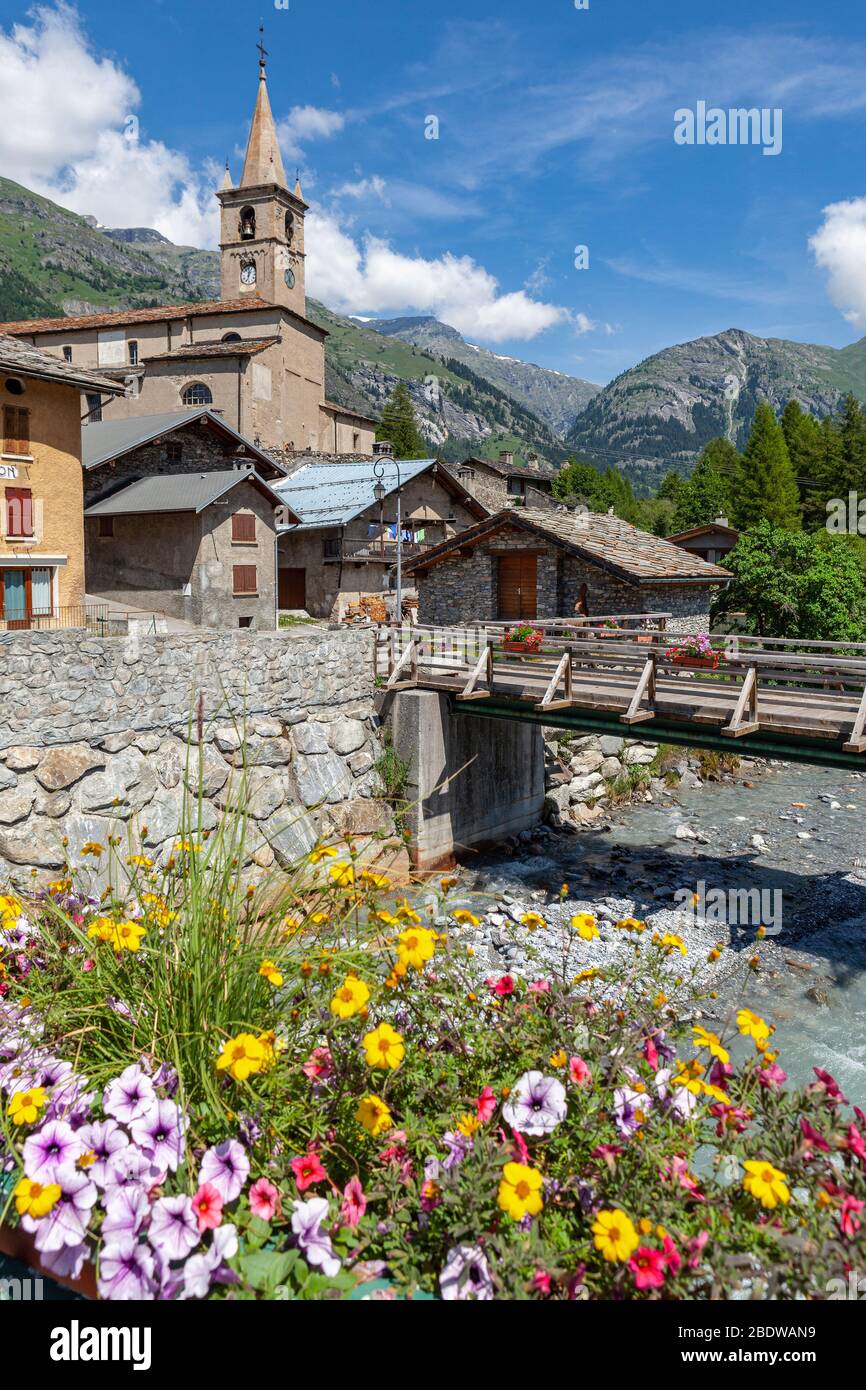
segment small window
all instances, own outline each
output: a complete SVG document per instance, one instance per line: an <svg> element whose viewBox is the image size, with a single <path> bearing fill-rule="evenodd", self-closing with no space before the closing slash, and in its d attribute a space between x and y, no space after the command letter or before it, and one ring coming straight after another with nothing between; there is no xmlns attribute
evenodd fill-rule
<svg viewBox="0 0 866 1390"><path fill-rule="evenodd" d="M223 335L221 342L228 343L241 342L242 340L241 335L236 332L230 332Z"/></svg>
<svg viewBox="0 0 866 1390"><path fill-rule="evenodd" d="M86 420L91 423L102 422L102 399L100 395L96 394L88 394L86 398L87 402L87 413Z"/></svg>
<svg viewBox="0 0 866 1390"><path fill-rule="evenodd" d="M30 417L29 409L5 406L3 410L3 452L7 454L30 456Z"/></svg>
<svg viewBox="0 0 866 1390"><path fill-rule="evenodd" d="M293 239L295 227L294 226L294 217L291 211L287 211L285 217L285 240L290 244Z"/></svg>
<svg viewBox="0 0 866 1390"><path fill-rule="evenodd" d="M24 394L24 385L19 379L13 378L8 378L5 382L5 390L12 395L19 396Z"/></svg>
<svg viewBox="0 0 866 1390"><path fill-rule="evenodd" d="M62 351L63 359L68 363L72 363L72 347L67 345L68 346L63 346Z"/></svg>
<svg viewBox="0 0 866 1390"><path fill-rule="evenodd" d="M114 538L114 517L110 516L102 516L98 518L98 534L100 539Z"/></svg>
<svg viewBox="0 0 866 1390"><path fill-rule="evenodd" d="M526 484L525 480L515 477L509 477L507 481L507 492L509 495L521 497L525 496L526 488Z"/></svg>
<svg viewBox="0 0 866 1390"><path fill-rule="evenodd" d="M256 540L256 516L251 513L235 513L232 517L232 542L238 544L254 544Z"/></svg>
<svg viewBox="0 0 866 1390"><path fill-rule="evenodd" d="M257 567L253 565L234 565L233 570L233 595L238 596L256 595L257 591Z"/></svg>
<svg viewBox="0 0 866 1390"><path fill-rule="evenodd" d="M238 627L241 629L248 629L252 627L253 619L251 616L244 616L238 618Z"/></svg>
<svg viewBox="0 0 866 1390"><path fill-rule="evenodd" d="M184 389L182 396L184 406L206 406L212 404L213 397L209 387L202 383L195 383Z"/></svg>
<svg viewBox="0 0 866 1390"><path fill-rule="evenodd" d="M169 441L165 446L165 460L168 464L175 465L180 465L183 461L183 444L179 441Z"/></svg>
<svg viewBox="0 0 866 1390"><path fill-rule="evenodd" d="M32 493L30 489L16 488L5 488L6 504L6 539L29 538L34 536Z"/></svg>
<svg viewBox="0 0 866 1390"><path fill-rule="evenodd" d="M339 538L328 538L323 541L323 556L325 560L339 559L341 554L341 543Z"/></svg>
<svg viewBox="0 0 866 1390"><path fill-rule="evenodd" d="M356 431L353 434L353 451L357 452L360 442L360 433Z"/></svg>
<svg viewBox="0 0 866 1390"><path fill-rule="evenodd" d="M139 345L137 340L130 340L128 344L129 362L132 365L138 365L139 361Z"/></svg>

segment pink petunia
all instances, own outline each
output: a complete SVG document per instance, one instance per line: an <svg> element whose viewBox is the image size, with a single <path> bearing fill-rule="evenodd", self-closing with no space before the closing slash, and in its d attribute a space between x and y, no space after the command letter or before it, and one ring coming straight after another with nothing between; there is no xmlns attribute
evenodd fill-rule
<svg viewBox="0 0 866 1390"><path fill-rule="evenodd" d="M199 1233L203 1234L206 1230L214 1230L221 1224L223 1211L223 1200L217 1188L211 1182L205 1182L199 1188L193 1199L192 1205L198 1224Z"/></svg>
<svg viewBox="0 0 866 1390"><path fill-rule="evenodd" d="M836 1102L848 1103L834 1077L824 1069L817 1067L812 1067L818 1081L808 1088L814 1092L824 1092L831 1103Z"/></svg>
<svg viewBox="0 0 866 1390"><path fill-rule="evenodd" d="M670 1272L675 1278L682 1264L682 1258L676 1245L670 1235L666 1234L663 1239L663 1254L665 1265Z"/></svg>
<svg viewBox="0 0 866 1390"><path fill-rule="evenodd" d="M569 1058L569 1075L572 1082L577 1085L582 1086L590 1086L592 1079L592 1075L591 1070L586 1062L580 1057L576 1055Z"/></svg>
<svg viewBox="0 0 866 1390"><path fill-rule="evenodd" d="M661 1288L664 1283L665 1275L665 1255L662 1251L654 1250L648 1247L640 1247L629 1260L628 1264L633 1274L636 1288L640 1290Z"/></svg>
<svg viewBox="0 0 866 1390"><path fill-rule="evenodd" d="M783 1085L787 1079L787 1074L776 1062L770 1065L761 1069L757 1073L758 1079L761 1085L766 1089L775 1089Z"/></svg>
<svg viewBox="0 0 866 1390"><path fill-rule="evenodd" d="M658 1066L659 1054L652 1037L647 1037L644 1044L644 1055L645 1059L654 1071Z"/></svg>
<svg viewBox="0 0 866 1390"><path fill-rule="evenodd" d="M847 1194L844 1199L840 1217L840 1229L846 1237L853 1239L861 1229L861 1222L858 1214L863 1210L866 1203Z"/></svg>
<svg viewBox="0 0 866 1390"><path fill-rule="evenodd" d="M299 1191L303 1192L309 1187L327 1180L327 1176L318 1157L315 1153L309 1153L303 1156L292 1159L290 1164Z"/></svg>
<svg viewBox="0 0 866 1390"><path fill-rule="evenodd" d="M544 1295L549 1295L551 1291L551 1277L547 1272L542 1269L537 1269L533 1276L532 1283L533 1288Z"/></svg>
<svg viewBox="0 0 866 1390"><path fill-rule="evenodd" d="M866 1165L866 1144L856 1124L852 1122L849 1126L847 1140L847 1148L859 1159L862 1164Z"/></svg>
<svg viewBox="0 0 866 1390"><path fill-rule="evenodd" d="M514 982L512 977L508 975L504 975L498 979L492 979L487 982L493 994L500 998L508 997L514 993Z"/></svg>
<svg viewBox="0 0 866 1390"><path fill-rule="evenodd" d="M363 1218L367 1208L367 1200L361 1182L357 1176L353 1176L345 1185L340 1213L342 1224L347 1227L354 1229L358 1226Z"/></svg>
<svg viewBox="0 0 866 1390"><path fill-rule="evenodd" d="M249 1193L250 1208L253 1215L267 1222L271 1222L280 1209L280 1196L276 1187L266 1177L261 1177L251 1187Z"/></svg>
<svg viewBox="0 0 866 1390"><path fill-rule="evenodd" d="M492 1088L489 1085L484 1087L480 1095L475 1101L478 1120L483 1124L488 1122L492 1117L495 1112L497 1102L495 1094Z"/></svg>
<svg viewBox="0 0 866 1390"><path fill-rule="evenodd" d="M698 1269L701 1263L703 1250L709 1239L709 1231L702 1231L698 1235L687 1242L687 1266L690 1270L694 1270Z"/></svg>
<svg viewBox="0 0 866 1390"><path fill-rule="evenodd" d="M812 1148L825 1153L830 1151L830 1144L810 1123L805 1117L801 1117L800 1122L800 1128L804 1138L810 1147L809 1151L803 1156L810 1157Z"/></svg>
<svg viewBox="0 0 866 1390"><path fill-rule="evenodd" d="M549 980L541 979L529 984L528 989L529 993L535 995L545 994L550 992L551 986Z"/></svg>
<svg viewBox="0 0 866 1390"><path fill-rule="evenodd" d="M302 1064L302 1072L312 1081L323 1082L329 1080L333 1072L333 1059L330 1050L327 1046L321 1046L314 1049L307 1060Z"/></svg>

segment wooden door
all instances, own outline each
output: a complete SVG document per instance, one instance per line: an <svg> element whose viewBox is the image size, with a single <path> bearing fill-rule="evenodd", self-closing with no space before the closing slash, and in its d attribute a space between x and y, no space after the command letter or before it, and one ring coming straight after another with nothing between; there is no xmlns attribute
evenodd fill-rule
<svg viewBox="0 0 866 1390"><path fill-rule="evenodd" d="M534 620L537 616L537 557L535 553L517 552L499 557L498 617L503 620Z"/></svg>
<svg viewBox="0 0 866 1390"><path fill-rule="evenodd" d="M281 610L306 610L306 568L287 568L281 567L278 572L278 605Z"/></svg>

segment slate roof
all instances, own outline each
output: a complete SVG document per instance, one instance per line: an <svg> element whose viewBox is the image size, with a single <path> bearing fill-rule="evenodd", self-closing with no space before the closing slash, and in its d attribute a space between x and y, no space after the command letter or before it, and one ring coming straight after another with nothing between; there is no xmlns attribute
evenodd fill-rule
<svg viewBox="0 0 866 1390"><path fill-rule="evenodd" d="M421 571L450 552L484 540L507 526L536 533L618 576L629 584L692 583L719 584L731 578L730 572L658 537L642 531L614 516L568 509L561 511L537 511L526 508L508 508L432 549L406 566L407 573Z"/></svg>
<svg viewBox="0 0 866 1390"><path fill-rule="evenodd" d="M131 308L103 313L61 318L48 318L0 323L0 334L24 334L119 326L179 319L189 317L207 317L216 315L265 310L278 310L303 323L325 337L329 336L327 331L295 311L259 298L246 297L241 299L221 301L200 301L148 308Z"/></svg>
<svg viewBox="0 0 866 1390"><path fill-rule="evenodd" d="M401 487L438 464L436 459L412 460L399 460L383 457L358 461L312 462L300 468L288 478L275 484L275 490L301 518L301 524L292 530L307 530L344 526L359 516L376 503L374 489L378 480L374 470L374 464L380 469L387 497L396 492L398 487L396 463L399 463ZM465 503L483 515L486 511L444 467L441 476L447 476L447 484Z"/></svg>
<svg viewBox="0 0 866 1390"><path fill-rule="evenodd" d="M472 456L460 463L448 465L454 469L466 466L473 466L486 467L503 477L517 476L530 481L534 478L550 482L556 476L557 470L545 464L539 462L538 466L520 465L515 463L508 465L498 459L491 459Z"/></svg>
<svg viewBox="0 0 866 1390"><path fill-rule="evenodd" d="M88 389L114 395L123 394L125 387L98 374L72 365L56 355L23 343L12 337L0 335L0 370L33 379L55 381L81 389Z"/></svg>
<svg viewBox="0 0 866 1390"><path fill-rule="evenodd" d="M206 407L194 408L188 407L165 413L121 419L109 419L85 425L82 429L82 461L85 469L91 470L128 453L163 436L185 427L195 421L205 421L217 431L243 445L258 461L258 466L274 472L278 477L285 476L285 469L266 452L238 433L217 414Z"/></svg>
<svg viewBox="0 0 866 1390"><path fill-rule="evenodd" d="M184 345L170 351L149 356L144 361L148 364L161 361L194 360L255 355L280 341L278 334L265 337L225 342L204 342Z"/></svg>
<svg viewBox="0 0 866 1390"><path fill-rule="evenodd" d="M251 482L271 499L275 508L284 504L282 498L253 470L230 469L206 473L181 473L146 477L121 488L110 496L92 504L85 509L85 516L89 517L189 512L200 513L242 482Z"/></svg>

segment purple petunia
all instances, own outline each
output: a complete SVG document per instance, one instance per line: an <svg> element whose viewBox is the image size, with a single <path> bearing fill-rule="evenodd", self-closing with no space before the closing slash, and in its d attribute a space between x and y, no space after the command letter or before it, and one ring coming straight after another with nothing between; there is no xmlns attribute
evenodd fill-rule
<svg viewBox="0 0 866 1390"><path fill-rule="evenodd" d="M184 1260L199 1243L200 1239L197 1221L190 1198L184 1195L160 1198L153 1206L148 1238L162 1260L168 1262Z"/></svg>
<svg viewBox="0 0 866 1390"><path fill-rule="evenodd" d="M188 1299L204 1299L208 1294L211 1284L215 1279L227 1283L232 1276L225 1263L237 1253L238 1243L235 1225L225 1223L213 1232L212 1244L204 1253L191 1255L184 1267L184 1297Z"/></svg>
<svg viewBox="0 0 866 1390"><path fill-rule="evenodd" d="M101 1233L104 1243L114 1243L126 1236L133 1237L137 1235L149 1211L149 1203L146 1194L142 1188L134 1185L113 1188L106 1193L103 1200L105 1213Z"/></svg>
<svg viewBox="0 0 866 1390"><path fill-rule="evenodd" d="M138 1242L132 1236L124 1236L104 1247L100 1259L98 1284L100 1297L104 1300L123 1301L151 1301L155 1298L156 1284L154 1277L155 1264L153 1256L147 1246Z"/></svg>
<svg viewBox="0 0 866 1390"><path fill-rule="evenodd" d="M127 1135L114 1120L95 1122L82 1128L76 1132L76 1137L81 1140L85 1152L93 1153L96 1157L88 1169L88 1176L100 1187L105 1188L108 1163L112 1156L122 1150L130 1147Z"/></svg>
<svg viewBox="0 0 866 1390"><path fill-rule="evenodd" d="M324 1198L313 1198L305 1201L300 1199L294 1201L291 1222L299 1247L310 1265L321 1269L328 1278L335 1278L341 1267L341 1260L334 1254L329 1235L320 1228L328 1213L328 1201Z"/></svg>
<svg viewBox="0 0 866 1390"><path fill-rule="evenodd" d="M507 1123L520 1133L537 1137L549 1134L565 1119L567 1107L565 1087L557 1078L544 1076L540 1071L531 1070L521 1076L512 1090L502 1112Z"/></svg>
<svg viewBox="0 0 866 1390"><path fill-rule="evenodd" d="M439 1277L441 1294L444 1301L489 1301L493 1299L493 1286L486 1257L478 1245L459 1245L450 1249Z"/></svg>
<svg viewBox="0 0 866 1390"><path fill-rule="evenodd" d="M628 1086L624 1086L614 1089L614 1117L620 1133L627 1137L634 1133L645 1121L652 1106L652 1098L645 1092L639 1092Z"/></svg>
<svg viewBox="0 0 866 1390"><path fill-rule="evenodd" d="M111 1193L129 1186L150 1188L157 1185L164 1179L165 1171L156 1167L150 1158L131 1144L112 1153L105 1164L104 1181L106 1197Z"/></svg>
<svg viewBox="0 0 866 1390"><path fill-rule="evenodd" d="M35 1248L42 1253L58 1252L63 1246L76 1246L84 1242L90 1218L90 1212L97 1199L97 1188L85 1175L73 1167L59 1169L54 1181L61 1187L61 1196L48 1214L43 1217L36 1219L28 1215L22 1217L22 1227L30 1234L35 1234Z"/></svg>
<svg viewBox="0 0 866 1390"><path fill-rule="evenodd" d="M208 1149L204 1155L201 1163L199 1177L200 1184L211 1183L217 1190L225 1203L233 1202L238 1198L250 1173L250 1163L243 1146L235 1140L227 1140L219 1145Z"/></svg>
<svg viewBox="0 0 866 1390"><path fill-rule="evenodd" d="M86 1147L78 1134L65 1121L53 1120L46 1123L37 1131L29 1135L24 1144L24 1171L27 1178L44 1185L58 1183L58 1172L65 1167L73 1166L86 1151Z"/></svg>
<svg viewBox="0 0 866 1390"><path fill-rule="evenodd" d="M137 1063L126 1068L122 1074L107 1086L104 1096L103 1103L106 1113L122 1123L130 1125L144 1117L151 1109L156 1099L153 1083Z"/></svg>
<svg viewBox="0 0 866 1390"><path fill-rule="evenodd" d="M473 1142L471 1138L458 1131L447 1131L441 1136L448 1149L448 1154L441 1164L444 1170L449 1171L460 1164L473 1149Z"/></svg>
<svg viewBox="0 0 866 1390"><path fill-rule="evenodd" d="M164 1099L153 1102L150 1108L143 1116L132 1123L131 1132L133 1140L152 1160L155 1165L164 1169L176 1170L184 1157L184 1122L178 1107L170 1100Z"/></svg>

